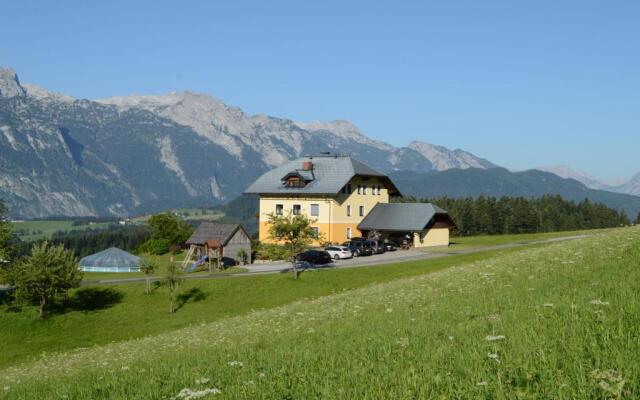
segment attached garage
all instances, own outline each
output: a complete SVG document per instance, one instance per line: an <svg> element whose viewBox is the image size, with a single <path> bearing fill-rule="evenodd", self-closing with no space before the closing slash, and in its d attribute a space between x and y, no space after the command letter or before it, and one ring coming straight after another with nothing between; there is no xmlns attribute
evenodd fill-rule
<svg viewBox="0 0 640 400"><path fill-rule="evenodd" d="M425 247L448 246L450 230L456 226L448 212L430 203L378 203L357 227L365 237L377 234L383 238L396 242L407 241L417 248Z"/></svg>

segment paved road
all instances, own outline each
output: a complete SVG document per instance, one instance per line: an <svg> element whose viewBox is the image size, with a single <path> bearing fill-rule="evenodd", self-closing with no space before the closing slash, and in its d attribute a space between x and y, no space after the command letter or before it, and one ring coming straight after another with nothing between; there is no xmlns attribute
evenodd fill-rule
<svg viewBox="0 0 640 400"><path fill-rule="evenodd" d="M591 236L586 234L572 236L555 238L550 239L525 241L499 245L474 247L466 249L443 251L401 250L372 256L355 258L347 260L341 260L336 263L317 268L351 268L393 263L438 258L456 255L476 253L480 252L513 248L529 245L551 243L585 238ZM185 276L186 279L203 279L237 277L255 275L282 273L290 271L291 263L269 263L267 264L253 264L244 267L249 271L245 273L225 273L190 275ZM106 284L120 284L146 281L144 277L137 277L135 278L129 278L88 281L83 282L82 285ZM161 278L152 278L152 281L157 281Z"/></svg>

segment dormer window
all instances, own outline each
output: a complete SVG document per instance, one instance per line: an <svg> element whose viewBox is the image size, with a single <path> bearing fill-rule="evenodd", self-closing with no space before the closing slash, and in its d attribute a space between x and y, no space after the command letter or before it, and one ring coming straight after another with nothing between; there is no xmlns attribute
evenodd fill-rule
<svg viewBox="0 0 640 400"><path fill-rule="evenodd" d="M302 188L306 186L310 182L314 180L314 177L312 171L302 170L296 170L286 174L281 180L284 186L288 188Z"/></svg>

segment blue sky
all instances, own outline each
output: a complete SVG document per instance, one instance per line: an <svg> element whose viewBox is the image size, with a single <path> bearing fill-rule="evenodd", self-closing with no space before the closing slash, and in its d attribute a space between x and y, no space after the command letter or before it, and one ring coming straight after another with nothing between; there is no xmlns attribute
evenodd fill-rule
<svg viewBox="0 0 640 400"><path fill-rule="evenodd" d="M540 165L566 164L607 179L627 179L640 170L640 1L408 1L404 2L290 1L55 1L4 1L0 26L0 65L14 67L22 80L77 97L98 98L135 93L153 94L186 89L209 93L250 113L263 113L299 120L347 119L357 124L367 135L401 146L415 139L468 150L511 169L524 169Z"/></svg>

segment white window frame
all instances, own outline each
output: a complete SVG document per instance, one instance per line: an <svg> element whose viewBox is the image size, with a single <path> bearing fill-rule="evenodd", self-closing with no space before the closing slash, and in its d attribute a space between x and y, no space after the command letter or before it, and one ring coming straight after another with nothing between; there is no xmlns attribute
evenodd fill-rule
<svg viewBox="0 0 640 400"><path fill-rule="evenodd" d="M310 207L310 216L313 216L318 217L320 213L320 209L319 204L311 204ZM316 208L316 212L314 215L314 206Z"/></svg>
<svg viewBox="0 0 640 400"><path fill-rule="evenodd" d="M347 239L351 239L352 237L352 229L351 227L347 227L346 229L346 233Z"/></svg>
<svg viewBox="0 0 640 400"><path fill-rule="evenodd" d="M359 206L359 215L360 217L364 217L365 213L365 207L366 206L363 205Z"/></svg>
<svg viewBox="0 0 640 400"><path fill-rule="evenodd" d="M275 214L278 215L283 215L284 211L284 205L282 204L276 204L275 207Z"/></svg>
<svg viewBox="0 0 640 400"><path fill-rule="evenodd" d="M301 215L302 213L302 208L300 204L294 204L292 207L292 214L295 215ZM296 207L298 211L297 213L296 211Z"/></svg>

